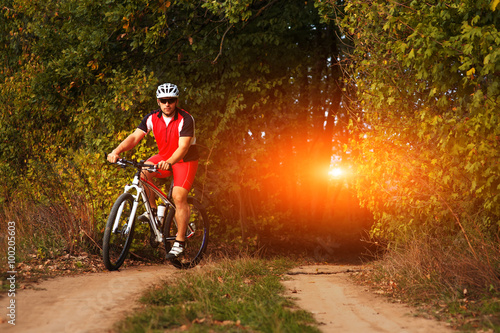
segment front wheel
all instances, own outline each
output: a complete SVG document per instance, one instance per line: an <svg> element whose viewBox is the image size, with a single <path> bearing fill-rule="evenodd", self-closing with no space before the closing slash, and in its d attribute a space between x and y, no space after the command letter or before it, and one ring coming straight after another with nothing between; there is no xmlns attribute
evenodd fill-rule
<svg viewBox="0 0 500 333"><path fill-rule="evenodd" d="M131 218L134 199L130 193L122 193L114 204L108 218L104 233L103 242L103 260L106 268L111 271L116 270L122 265L128 255L130 246L132 242L134 233L135 216L133 216L132 224L129 232L127 232L127 227L130 216ZM116 222L116 228L113 228Z"/></svg>
<svg viewBox="0 0 500 333"><path fill-rule="evenodd" d="M188 197L188 201L190 212L188 223L188 229L186 233L186 243L184 253L180 258L172 260L171 261L174 266L181 269L191 268L197 265L201 260L208 244L209 226L209 222L205 211L202 207L201 203L192 197ZM171 208L167 218L166 218L163 231L165 248L168 254L177 233L177 224L174 216L174 212Z"/></svg>

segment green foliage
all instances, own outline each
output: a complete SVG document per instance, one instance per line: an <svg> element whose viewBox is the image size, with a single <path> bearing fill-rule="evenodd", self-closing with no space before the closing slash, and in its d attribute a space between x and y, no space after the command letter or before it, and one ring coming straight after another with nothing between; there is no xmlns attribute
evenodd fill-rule
<svg viewBox="0 0 500 333"><path fill-rule="evenodd" d="M53 163L61 167L70 162L94 177L101 173L100 183L90 182L88 193L97 199L91 204L99 205L95 223L100 224L105 205L116 197L121 185L130 175L113 173L103 165L102 153L110 151L137 126L144 115L157 107L154 92L158 83L173 82L181 87L180 106L190 112L196 120L197 140L203 156L198 173L201 194L229 230L240 230L243 238L254 237L256 232L269 232L268 224L287 223L298 231L312 227L320 229L332 225L331 214L335 207L327 196L332 185L326 178L332 159L348 159L340 147L346 143L348 115L342 89L347 90L339 67L344 45L338 38L338 30L333 23L321 20L313 2L295 1L157 1L134 0L101 2L66 0L31 1L7 0L1 9L0 36L0 101L4 107L0 115L0 154L1 202L11 202L15 196L19 176L33 181L32 190L27 186L21 189L47 205L47 199L37 191L53 179L43 180L34 176ZM156 151L152 137L147 138L129 156L145 160ZM109 193L114 187L115 194L106 197L102 191L104 186ZM308 226L304 220L316 222ZM84 161L83 156L96 159Z"/></svg>
<svg viewBox="0 0 500 333"><path fill-rule="evenodd" d="M156 84L151 74L146 75L144 68L117 61L125 56L118 51L119 43L110 42L121 21L105 20L109 13L103 9L110 7L92 2L52 1L39 1L23 2L13 1L2 10L8 24L3 25L4 33L13 37L3 41L1 46L4 66L0 88L4 108L0 120L2 136L6 138L1 147L1 159L9 163L2 168L3 188L1 196L8 199L16 185L14 174L27 172L32 162L46 160L46 155L51 154L51 158L66 158L69 152L85 147L86 151L107 151L112 145L113 132L136 123L141 118L136 109L141 108ZM134 61L130 55L126 59Z"/></svg>
<svg viewBox="0 0 500 333"><path fill-rule="evenodd" d="M365 1L233 0L221 1L111 0L103 2L67 0L6 0L0 11L0 101L3 107L0 116L0 215L16 221L28 221L25 233L45 225L54 242L49 244L38 237L30 246L44 255L50 247L83 247L98 238L111 205L131 175L104 162L103 152L109 152L134 129L145 114L156 107L154 93L157 83L176 82L181 88L180 104L196 118L197 139L202 155L195 194L208 206L216 238L224 234L237 241L260 240L270 235L286 238L285 231L304 237L314 231L322 233L365 226L351 193L353 181L340 182L327 179L328 168L335 161L357 161L357 190L362 201L378 218L372 234L396 241L405 241L405 235L417 233L427 236L462 233L472 256L481 257L471 236L489 238L498 235L500 217L499 96L500 47L498 1ZM144 160L157 151L151 135L126 156ZM344 31L340 31L333 20L342 16ZM58 211L59 225L47 217Z"/></svg>
<svg viewBox="0 0 500 333"><path fill-rule="evenodd" d="M222 16L228 19L229 23L233 24L242 21L247 21L252 15L251 6L253 2L252 0L227 0L219 2L217 1L206 2L201 6L204 8L208 8L212 12L217 13Z"/></svg>
<svg viewBox="0 0 500 333"><path fill-rule="evenodd" d="M398 239L411 230L419 230L423 233L455 232L477 227L490 236L498 233L500 224L500 187L499 142L500 129L498 108L500 101L499 61L500 47L499 17L490 6L490 1L443 1L391 3L376 1L354 1L348 3L343 23L347 35L352 37L355 47L352 52L352 76L358 88L358 107L365 116L352 124L352 130L360 134L352 143L353 151L358 157L359 172L358 192L364 204L374 212L378 222L372 231L375 235Z"/></svg>

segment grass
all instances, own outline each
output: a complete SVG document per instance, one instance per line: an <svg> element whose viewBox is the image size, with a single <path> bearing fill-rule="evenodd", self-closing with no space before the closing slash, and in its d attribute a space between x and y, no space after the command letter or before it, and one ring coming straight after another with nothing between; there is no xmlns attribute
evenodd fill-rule
<svg viewBox="0 0 500 333"><path fill-rule="evenodd" d="M382 258L369 264L371 268L359 275L359 279L386 294L400 301L417 306L423 315L450 322L453 328L469 332L481 331L490 332L500 332L500 247L496 241L489 241L485 238L470 239L475 250L471 251L469 246L463 244L458 236L451 240L442 237L438 239L415 237L396 249L388 250Z"/></svg>
<svg viewBox="0 0 500 333"><path fill-rule="evenodd" d="M180 330L190 332L319 332L311 314L295 307L291 300L284 296L284 288L281 283L284 278L284 273L294 265L290 260L280 259L269 260L249 258L226 259L205 265L203 268L186 271L181 271L163 285L154 287L142 297L143 309L117 325L118 332L160 332Z"/></svg>

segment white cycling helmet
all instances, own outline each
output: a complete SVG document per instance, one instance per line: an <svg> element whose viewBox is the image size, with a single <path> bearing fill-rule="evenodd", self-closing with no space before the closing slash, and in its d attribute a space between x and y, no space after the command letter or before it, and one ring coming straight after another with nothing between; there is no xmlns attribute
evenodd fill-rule
<svg viewBox="0 0 500 333"><path fill-rule="evenodd" d="M169 97L174 98L178 98L179 96L179 92L178 87L174 84L168 83L167 83L159 85L156 92L156 97L159 98L167 98Z"/></svg>

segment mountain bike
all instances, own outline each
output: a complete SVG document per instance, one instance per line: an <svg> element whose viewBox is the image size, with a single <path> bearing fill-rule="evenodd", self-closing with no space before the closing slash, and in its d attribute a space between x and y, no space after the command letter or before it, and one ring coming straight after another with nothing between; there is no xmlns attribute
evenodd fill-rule
<svg viewBox="0 0 500 333"><path fill-rule="evenodd" d="M142 213L147 212L150 233L149 242L152 247L156 248L163 242L167 254L176 238L177 226L175 215L176 208L172 198L173 180L171 182L169 191L166 196L157 186L141 177L141 173L145 170L151 172L159 172L156 165L147 164L143 161L127 160L123 158L114 163L124 168L133 167L137 170L135 174L131 185L126 185L122 194L117 199L113 205L106 224L103 239L103 260L106 268L111 271L120 269L131 249L142 244L134 244L134 235L137 224L142 223L137 219ZM175 267L182 269L192 268L200 262L207 247L209 231L209 223L206 213L201 204L197 199L190 195L188 201L190 212L186 234L186 243L183 255L178 258L170 260ZM165 215L158 217L152 210L148 198L147 193L154 193L158 206L165 205ZM146 189L151 190L146 193Z"/></svg>

